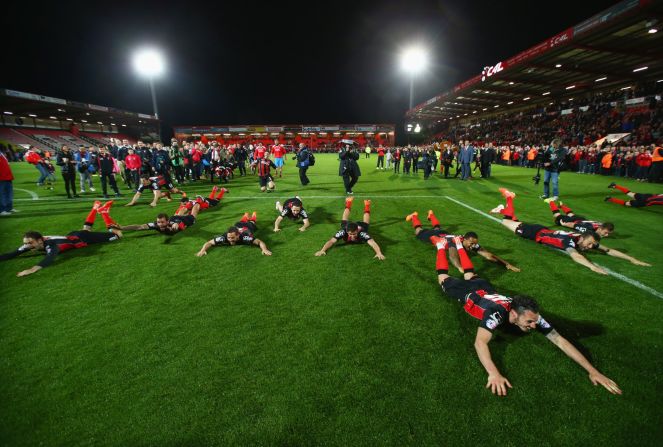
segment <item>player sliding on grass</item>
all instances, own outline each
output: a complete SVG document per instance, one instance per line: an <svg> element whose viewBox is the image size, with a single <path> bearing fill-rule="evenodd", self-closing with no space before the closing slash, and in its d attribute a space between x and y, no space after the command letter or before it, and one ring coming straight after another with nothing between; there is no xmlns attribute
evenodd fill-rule
<svg viewBox="0 0 663 447"><path fill-rule="evenodd" d="M268 250L266 244L262 241L253 235L257 230L256 222L257 218L256 212L253 212L250 218L247 212L243 216L240 221L231 226L225 233L212 239L205 243L196 256L201 257L207 255L207 251L214 246L252 245L259 246L263 254L267 256L271 256L272 252Z"/></svg>
<svg viewBox="0 0 663 447"><path fill-rule="evenodd" d="M547 201L553 214L554 221L557 225L566 227L574 230L579 233L594 232L602 238L607 237L614 231L614 224L610 222L602 222L587 220L585 217L577 215L567 206L560 202L558 207L554 200L547 199ZM560 208L563 213L560 212Z"/></svg>
<svg viewBox="0 0 663 447"><path fill-rule="evenodd" d="M164 197L169 201L171 201L171 193L176 194L180 194L184 197L186 197L185 193L177 188L168 180L166 180L162 175L151 177L147 175L142 175L135 194L131 201L124 206L134 206L142 194L145 189L150 189L153 193L153 199L149 206L156 207L159 200ZM167 191L161 191L161 187L165 187Z"/></svg>
<svg viewBox="0 0 663 447"><path fill-rule="evenodd" d="M632 200L627 201L620 199L613 198L609 196L604 199L607 201L629 207L644 207L658 205L663 205L663 194L650 194L636 193L632 192L625 187L618 185L613 182L608 187L612 189L617 189L632 198Z"/></svg>
<svg viewBox="0 0 663 447"><path fill-rule="evenodd" d="M174 215L170 217L164 213L159 214L154 222L150 222L145 224L131 225L116 225L115 228L128 231L139 230L154 230L167 235L173 235L195 224L196 218L200 211L218 205L227 189L214 186L208 198L197 196L195 200L189 200L182 198L181 203Z"/></svg>
<svg viewBox="0 0 663 447"><path fill-rule="evenodd" d="M431 223L433 229L424 229L416 211L406 216L406 221L411 222L417 239L425 243L430 243L432 237L444 237L449 241L456 237L440 227L440 223L432 210L428 210L427 218ZM482 247L478 243L479 239L477 233L471 231L462 236L460 236L467 253L476 253L489 261L499 263L509 270L520 273L520 269ZM454 266L461 272L464 272L454 245L449 250L449 255Z"/></svg>
<svg viewBox="0 0 663 447"><path fill-rule="evenodd" d="M492 393L505 397L508 388L512 388L510 382L502 375L493 361L488 344L492 338L494 330L505 324L517 326L520 330L527 333L534 329L542 333L568 356L588 372L590 381L595 385L601 385L614 395L623 393L616 383L599 372L582 353L556 331L539 313L539 307L535 300L527 296L519 295L512 297L497 294L490 282L475 275L471 262L460 237L456 236L450 244L447 239L433 236L432 241L437 247L436 269L438 274L438 281L444 293L460 302L467 313L480 321L474 344L478 357L488 374L486 388L490 388ZM452 244L456 248L464 270L464 280L448 276L448 263L446 251Z"/></svg>
<svg viewBox="0 0 663 447"><path fill-rule="evenodd" d="M70 232L65 236L43 236L40 232L32 231L26 232L23 237L23 245L13 252L0 255L0 260L7 260L32 250L43 251L47 254L36 266L20 272L16 276L26 276L37 272L53 263L58 254L69 250L83 248L91 244L111 242L118 240L123 235L119 229L113 228L114 222L109 213L113 200L102 205L97 200L86 219L82 230ZM109 232L91 232L97 213L101 215Z"/></svg>
<svg viewBox="0 0 663 447"><path fill-rule="evenodd" d="M280 201L275 202L276 209L280 214L276 219L274 223L274 232L281 231L280 224L285 217L295 221L301 218L303 223L303 224L298 230L304 232L310 225L308 215L299 196L295 196L295 198L288 199L282 205Z"/></svg>
<svg viewBox="0 0 663 447"><path fill-rule="evenodd" d="M367 243L375 251L375 258L381 260L385 259L378 244L374 241L368 233L370 222L370 212L371 200L364 200L364 208L363 221L359 222L348 222L354 197L349 197L345 199L345 208L342 216L341 229L328 241L324 245L319 251L315 253L315 256L324 256L329 249L342 238L347 244L354 244Z"/></svg>
<svg viewBox="0 0 663 447"><path fill-rule="evenodd" d="M516 194L501 187L500 191L506 200L506 206L500 205L490 212L502 214L502 224L511 230L517 235L544 245L561 250L566 251L574 261L600 274L608 274L604 269L594 264L578 251L587 251L591 249L596 249L611 256L627 260L636 265L646 266L650 265L614 249L610 249L599 245L600 236L591 230L584 233L574 233L552 230L542 225L519 222L515 216L515 209L513 203Z"/></svg>

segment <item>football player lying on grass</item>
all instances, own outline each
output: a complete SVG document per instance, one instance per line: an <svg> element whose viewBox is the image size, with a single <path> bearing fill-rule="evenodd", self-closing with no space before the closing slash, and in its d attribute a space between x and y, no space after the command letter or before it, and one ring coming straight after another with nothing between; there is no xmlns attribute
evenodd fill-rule
<svg viewBox="0 0 663 447"><path fill-rule="evenodd" d="M307 213L303 206L302 199L298 196L294 196L296 197L286 200L282 205L280 201L276 201L275 207L279 214L274 223L274 232L281 231L280 225L284 218L287 218L294 221L301 219L303 224L298 230L304 232L310 225L309 218Z"/></svg>
<svg viewBox="0 0 663 447"><path fill-rule="evenodd" d="M616 383L597 370L582 353L556 331L539 313L539 307L535 300L527 296L519 295L508 297L497 293L490 282L475 275L472 264L459 237L455 237L451 244L444 238L432 237L437 249L436 268L439 282L443 292L463 305L465 312L480 321L474 344L478 357L488 374L486 388L490 388L492 393L505 397L508 388L512 388L511 383L502 375L493 361L488 344L492 338L493 333L499 326L508 324L516 326L522 331L528 333L533 330L540 332L574 361L587 371L590 380L595 386L600 384L613 394L621 394L622 392ZM450 245L454 245L458 252L464 271L464 279L455 278L448 275L447 251Z"/></svg>
<svg viewBox="0 0 663 447"><path fill-rule="evenodd" d="M212 239L205 243L196 256L201 257L207 255L207 251L214 246L254 245L259 247L264 255L271 256L272 252L268 250L266 244L262 241L253 235L257 230L256 222L257 218L256 212L253 212L250 218L247 212L243 216L240 221L231 226L225 233Z"/></svg>

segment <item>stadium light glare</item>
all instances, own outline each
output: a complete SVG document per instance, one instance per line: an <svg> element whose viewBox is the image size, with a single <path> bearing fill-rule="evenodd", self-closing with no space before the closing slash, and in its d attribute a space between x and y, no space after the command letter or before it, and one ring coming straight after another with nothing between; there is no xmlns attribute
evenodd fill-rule
<svg viewBox="0 0 663 447"><path fill-rule="evenodd" d="M54 120L58 118L54 116L49 116L49 118Z"/></svg>
<svg viewBox="0 0 663 447"><path fill-rule="evenodd" d="M527 101L530 100L530 97L527 97L523 98L523 101Z"/></svg>
<svg viewBox="0 0 663 447"><path fill-rule="evenodd" d="M38 116L35 114L28 114L29 118L30 117L36 118Z"/></svg>
<svg viewBox="0 0 663 447"><path fill-rule="evenodd" d="M73 119L71 118L66 118L67 121L73 121Z"/></svg>
<svg viewBox="0 0 663 447"><path fill-rule="evenodd" d="M400 64L402 70L409 74L410 85L409 108L412 109L413 105L414 83L414 77L424 71L428 65L428 53L423 47L417 46L407 48L403 51L400 57Z"/></svg>
<svg viewBox="0 0 663 447"><path fill-rule="evenodd" d="M574 85L571 85L569 86L568 86L564 89L569 90L573 89L577 86Z"/></svg>
<svg viewBox="0 0 663 447"><path fill-rule="evenodd" d="M607 77L603 77L596 79L595 82L600 82L607 79Z"/></svg>
<svg viewBox="0 0 663 447"><path fill-rule="evenodd" d="M510 101L506 104L510 105L514 103L513 101Z"/></svg>
<svg viewBox="0 0 663 447"><path fill-rule="evenodd" d="M649 34L655 34L657 31L658 33L658 29L654 28L650 28L648 31Z"/></svg>
<svg viewBox="0 0 663 447"><path fill-rule="evenodd" d="M87 123L87 120L81 120L82 123Z"/></svg>
<svg viewBox="0 0 663 447"><path fill-rule="evenodd" d="M549 95L551 92L549 91L542 93L543 96Z"/></svg>
<svg viewBox="0 0 663 447"><path fill-rule="evenodd" d="M135 52L133 56L133 65L136 72L145 77L152 78L159 76L165 71L165 62L161 53L153 48L144 48Z"/></svg>
<svg viewBox="0 0 663 447"><path fill-rule="evenodd" d="M126 127L126 124L122 124L122 127Z"/></svg>
<svg viewBox="0 0 663 447"><path fill-rule="evenodd" d="M509 85L514 85L514 83L515 82L511 81L510 80Z"/></svg>
<svg viewBox="0 0 663 447"><path fill-rule="evenodd" d="M557 68L561 68L562 66L562 64L559 64L559 63L554 66Z"/></svg>
<svg viewBox="0 0 663 447"><path fill-rule="evenodd" d="M640 67L633 70L633 72L638 72L643 71L648 69L648 66L643 66L645 67Z"/></svg>
<svg viewBox="0 0 663 447"><path fill-rule="evenodd" d="M13 115L13 112L8 111L4 111L4 114L9 115Z"/></svg>

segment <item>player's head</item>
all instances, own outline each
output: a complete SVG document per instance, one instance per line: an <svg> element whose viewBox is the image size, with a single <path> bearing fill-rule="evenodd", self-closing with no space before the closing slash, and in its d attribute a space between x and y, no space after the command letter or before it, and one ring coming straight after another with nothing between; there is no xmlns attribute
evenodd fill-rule
<svg viewBox="0 0 663 447"><path fill-rule="evenodd" d="M597 228L596 233L601 237L608 237L614 230L614 224L610 222L606 222Z"/></svg>
<svg viewBox="0 0 663 447"><path fill-rule="evenodd" d="M531 297L523 295L517 295L512 298L511 309L509 313L509 322L519 327L524 332L528 332L536 328L536 324L540 317L538 303Z"/></svg>
<svg viewBox="0 0 663 447"><path fill-rule="evenodd" d="M599 242L601 238L597 233L591 231L582 234L578 240L577 247L580 251L584 251L589 250L595 247Z"/></svg>
<svg viewBox="0 0 663 447"><path fill-rule="evenodd" d="M169 225L169 217L168 215L164 213L160 213L157 217L156 222L157 226L162 230L166 229Z"/></svg>
<svg viewBox="0 0 663 447"><path fill-rule="evenodd" d="M30 246L33 249L42 249L44 245L44 239L41 233L34 231L29 231L23 234L23 244Z"/></svg>
<svg viewBox="0 0 663 447"><path fill-rule="evenodd" d="M228 242L232 245L236 243L240 238L240 234L239 230L236 226L232 226L228 228L226 237Z"/></svg>
<svg viewBox="0 0 663 447"><path fill-rule="evenodd" d="M274 139L274 144L277 145L278 145L279 141L278 139Z"/></svg>
<svg viewBox="0 0 663 447"><path fill-rule="evenodd" d="M142 174L140 178L141 183L145 186L149 185L150 183L149 175L145 174Z"/></svg>
<svg viewBox="0 0 663 447"><path fill-rule="evenodd" d="M479 238L476 232L471 231L466 233L463 237L463 245L466 250L470 249L474 246L478 244Z"/></svg>
<svg viewBox="0 0 663 447"><path fill-rule="evenodd" d="M359 233L359 227L356 222L351 222L347 224L346 228L346 232L348 236L348 239L353 241L358 239L357 238Z"/></svg>
<svg viewBox="0 0 663 447"><path fill-rule="evenodd" d="M291 206L290 209L293 216L297 216L300 214L302 207L301 202L297 203L298 202L294 202Z"/></svg>

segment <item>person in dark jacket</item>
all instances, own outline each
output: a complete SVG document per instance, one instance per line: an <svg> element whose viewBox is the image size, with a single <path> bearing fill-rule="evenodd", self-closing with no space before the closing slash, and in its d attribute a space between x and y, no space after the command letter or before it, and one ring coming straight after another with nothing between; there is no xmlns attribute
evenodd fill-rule
<svg viewBox="0 0 663 447"><path fill-rule="evenodd" d="M106 147L102 146L99 149L98 165L103 194L104 198L108 198L107 191L107 184L109 183L114 192L116 197L120 197L121 196L118 189L115 178L115 160L108 151Z"/></svg>
<svg viewBox="0 0 663 447"><path fill-rule="evenodd" d="M442 156L442 163L441 170L443 167L444 173L444 178L448 178L449 174L449 170L453 163L454 159L454 153L451 147L447 146L443 152L441 158Z"/></svg>
<svg viewBox="0 0 663 447"><path fill-rule="evenodd" d="M487 147L482 151L481 160L481 176L484 178L490 178L491 174L491 166L495 161L497 154L492 142L490 142Z"/></svg>
<svg viewBox="0 0 663 447"><path fill-rule="evenodd" d="M299 149L295 158L297 161L297 166L299 169L299 173L300 181L303 186L306 186L310 181L307 175L307 171L310 165L310 153L307 147L302 143L299 144Z"/></svg>
<svg viewBox="0 0 663 447"><path fill-rule="evenodd" d="M56 160L56 164L61 167L61 171L64 182L67 195L69 199L80 196L76 192L76 162L74 159L74 155L67 145L63 145L57 155Z"/></svg>
<svg viewBox="0 0 663 447"><path fill-rule="evenodd" d="M240 176L246 176L246 162L248 158L248 153L245 145L240 145L235 151L234 155L237 166L239 170Z"/></svg>
<svg viewBox="0 0 663 447"><path fill-rule="evenodd" d="M346 194L353 194L352 187L356 184L361 173L357 160L359 159L359 154L356 148L349 144L346 144L342 151L339 154L340 163L339 166L339 176L342 176L346 192Z"/></svg>

